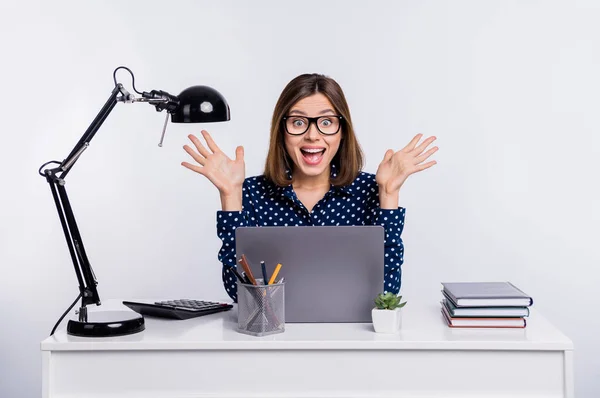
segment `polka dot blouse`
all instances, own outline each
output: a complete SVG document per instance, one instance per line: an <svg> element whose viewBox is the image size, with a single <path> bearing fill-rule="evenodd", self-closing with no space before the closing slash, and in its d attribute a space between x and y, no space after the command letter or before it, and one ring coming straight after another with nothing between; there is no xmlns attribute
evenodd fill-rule
<svg viewBox="0 0 600 398"><path fill-rule="evenodd" d="M309 213L297 197L291 185L280 187L273 184L261 176L249 177L245 179L243 186L243 204L242 211L217 211L217 234L223 243L217 257L223 265L222 277L225 289L234 302L237 302L237 291L236 278L230 267L236 267L235 238L235 228L243 226L299 226L382 225L385 231L384 254L385 263L384 274L384 291L398 294L401 284L401 270L404 249L401 235L404 225L405 209L401 207L397 209L380 209L378 187L373 174L360 172L352 184L342 187L332 187ZM331 175L335 176L335 168L332 164Z"/></svg>

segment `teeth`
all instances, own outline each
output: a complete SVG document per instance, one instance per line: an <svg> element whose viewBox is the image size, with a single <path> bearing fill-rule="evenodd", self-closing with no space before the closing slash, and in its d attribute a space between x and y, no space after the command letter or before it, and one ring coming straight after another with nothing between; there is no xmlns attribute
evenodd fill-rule
<svg viewBox="0 0 600 398"><path fill-rule="evenodd" d="M308 149L302 149L302 151L310 153L318 153L324 151L324 149L323 148L319 149L310 149L306 148Z"/></svg>

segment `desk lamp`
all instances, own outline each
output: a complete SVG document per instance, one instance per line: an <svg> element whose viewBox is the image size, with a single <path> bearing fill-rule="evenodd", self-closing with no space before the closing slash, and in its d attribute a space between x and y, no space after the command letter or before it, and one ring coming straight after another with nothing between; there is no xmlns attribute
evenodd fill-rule
<svg viewBox="0 0 600 398"><path fill-rule="evenodd" d="M149 92L139 92L135 86L135 77L129 68L121 66L114 69L113 78L115 86L107 101L73 149L63 161L50 161L42 165L38 172L49 183L64 233L79 285L79 295L55 325L52 334L65 316L81 297L81 306L76 312L78 319L68 320L67 334L86 337L103 337L133 334L145 330L144 317L132 311L87 311L87 306L91 304L101 305L97 287L98 283L85 251L81 236L65 188L65 178L84 150L88 148L90 141L118 102L128 103L145 102L155 107L158 112L166 111L166 118L158 146L162 146L169 117L173 123L197 123L230 121L230 111L228 103L220 93L211 87L201 85L189 87L176 96L160 90L153 90ZM117 83L116 74L119 69L125 69L131 74L133 90L141 97L136 97L125 90L121 83ZM42 169L50 164L58 164L56 168Z"/></svg>

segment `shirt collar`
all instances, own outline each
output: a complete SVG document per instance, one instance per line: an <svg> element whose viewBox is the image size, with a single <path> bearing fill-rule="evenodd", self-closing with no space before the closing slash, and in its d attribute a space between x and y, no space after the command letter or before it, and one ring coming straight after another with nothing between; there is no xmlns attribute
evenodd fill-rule
<svg viewBox="0 0 600 398"><path fill-rule="evenodd" d="M344 195L353 195L354 193L353 189L354 183L353 181L351 184L344 186L335 186L331 185L331 189L336 191ZM337 165L333 163L331 165L331 177L333 178L337 177L338 169Z"/></svg>

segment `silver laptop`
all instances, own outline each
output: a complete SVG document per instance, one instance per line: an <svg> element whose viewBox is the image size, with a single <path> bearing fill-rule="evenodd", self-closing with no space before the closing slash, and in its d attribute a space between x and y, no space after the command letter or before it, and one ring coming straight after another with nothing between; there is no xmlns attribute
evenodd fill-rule
<svg viewBox="0 0 600 398"><path fill-rule="evenodd" d="M376 295L384 290L384 231L382 226L303 226L273 227L241 227L236 229L236 256L238 261L244 253L250 265L256 279L262 276L260 262L265 261L269 279L278 263L283 264L276 279L285 278L285 323L307 322L338 323L371 322L371 313ZM237 262L240 273L244 269Z"/></svg>

